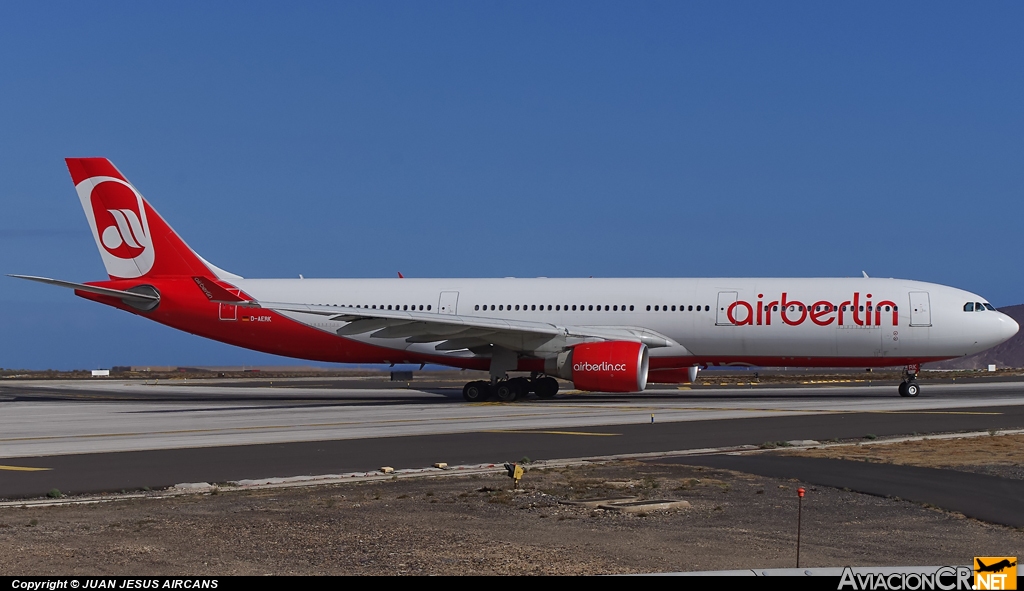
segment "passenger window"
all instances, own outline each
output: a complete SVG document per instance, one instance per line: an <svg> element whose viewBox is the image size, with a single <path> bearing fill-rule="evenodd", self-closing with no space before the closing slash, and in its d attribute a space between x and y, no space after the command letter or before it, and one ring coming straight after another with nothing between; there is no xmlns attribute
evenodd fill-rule
<svg viewBox="0 0 1024 591"><path fill-rule="evenodd" d="M618 311L618 305L614 305L613 307L613 311Z"/></svg>
<svg viewBox="0 0 1024 591"><path fill-rule="evenodd" d="M576 305L572 305L572 311L576 311L577 307Z"/></svg>
<svg viewBox="0 0 1024 591"><path fill-rule="evenodd" d="M655 305L654 307L654 311L660 311L660 307L659 305Z"/></svg>
<svg viewBox="0 0 1024 591"><path fill-rule="evenodd" d="M672 305L671 308L672 311L676 311L676 306L674 305Z"/></svg>
<svg viewBox="0 0 1024 591"><path fill-rule="evenodd" d="M560 305L556 305L555 308L556 311L560 311L561 310L561 306Z"/></svg>
<svg viewBox="0 0 1024 591"><path fill-rule="evenodd" d="M531 305L531 311L535 311L536 309L536 305ZM543 305L541 307L543 310Z"/></svg>
<svg viewBox="0 0 1024 591"><path fill-rule="evenodd" d="M419 305L419 310L423 311L421 310L423 310L423 305Z"/></svg>
<svg viewBox="0 0 1024 591"><path fill-rule="evenodd" d="M503 311L504 307L504 305L499 305L498 308L501 311Z"/></svg>
<svg viewBox="0 0 1024 591"><path fill-rule="evenodd" d="M516 311L519 311L520 307L519 305L516 305L515 308Z"/></svg>
<svg viewBox="0 0 1024 591"><path fill-rule="evenodd" d="M609 305L605 305L604 308L605 311L609 311L610 310L610 306Z"/></svg>
<svg viewBox="0 0 1024 591"><path fill-rule="evenodd" d="M974 304L973 302L969 302L964 305L963 310L966 312L970 312L974 311Z"/></svg>
<svg viewBox="0 0 1024 591"><path fill-rule="evenodd" d="M427 305L427 311L430 311L431 309L431 305Z"/></svg>
<svg viewBox="0 0 1024 591"><path fill-rule="evenodd" d="M647 305L646 310L649 311L651 310L651 306L649 305Z"/></svg>
<svg viewBox="0 0 1024 591"><path fill-rule="evenodd" d="M630 305L629 309L630 311L634 311L634 306L632 305Z"/></svg>

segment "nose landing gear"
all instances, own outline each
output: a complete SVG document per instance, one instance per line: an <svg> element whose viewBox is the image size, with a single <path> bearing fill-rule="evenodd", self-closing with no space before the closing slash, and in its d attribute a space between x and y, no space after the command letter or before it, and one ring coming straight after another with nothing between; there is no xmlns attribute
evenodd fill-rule
<svg viewBox="0 0 1024 591"><path fill-rule="evenodd" d="M915 364L906 366L903 375L903 380L899 386L898 391L901 397L917 397L920 392L920 387L916 380L921 366Z"/></svg>

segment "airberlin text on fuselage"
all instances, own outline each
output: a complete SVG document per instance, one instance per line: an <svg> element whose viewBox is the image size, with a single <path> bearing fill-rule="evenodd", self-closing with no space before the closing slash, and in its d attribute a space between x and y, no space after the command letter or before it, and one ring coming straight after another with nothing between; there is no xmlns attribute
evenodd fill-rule
<svg viewBox="0 0 1024 591"><path fill-rule="evenodd" d="M772 325L774 313L783 324L795 326L809 321L819 326L838 325L877 326L891 322L891 326L898 326L898 309L896 303L890 300L872 301L873 295L854 292L851 299L837 304L823 300L808 303L790 298L787 292L782 292L780 299L766 302L763 294L759 294L755 304L740 299L728 306L727 315L729 322L737 326L750 325Z"/></svg>

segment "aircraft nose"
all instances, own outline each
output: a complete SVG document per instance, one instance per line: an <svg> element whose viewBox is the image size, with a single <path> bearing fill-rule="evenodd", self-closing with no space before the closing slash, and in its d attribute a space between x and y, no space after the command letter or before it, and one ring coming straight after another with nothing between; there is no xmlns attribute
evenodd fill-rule
<svg viewBox="0 0 1024 591"><path fill-rule="evenodd" d="M1019 330L1019 324L1012 318L1005 314L1000 313L1000 331L1001 341L1005 341L1016 335Z"/></svg>

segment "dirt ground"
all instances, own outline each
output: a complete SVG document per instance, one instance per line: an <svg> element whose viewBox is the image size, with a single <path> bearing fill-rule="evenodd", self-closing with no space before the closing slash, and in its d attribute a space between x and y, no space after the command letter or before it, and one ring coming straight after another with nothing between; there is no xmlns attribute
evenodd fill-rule
<svg viewBox="0 0 1024 591"><path fill-rule="evenodd" d="M312 574L598 574L787 567L795 566L797 483L704 468L671 464L621 462L568 468L528 470L520 492L511 492L509 479L503 475L415 478L303 488L237 491L81 505L0 509L0 572L11 575L91 574L146 575ZM1024 555L1024 533L908 502L810 486L804 502L801 566L966 564L976 555ZM563 504L559 501L621 496L688 500L690 509L634 515Z"/></svg>
<svg viewBox="0 0 1024 591"><path fill-rule="evenodd" d="M995 435L969 438L947 439L927 439L888 444L855 445L782 451L778 453L811 457L819 457L950 469L1024 480L1024 435Z"/></svg>

